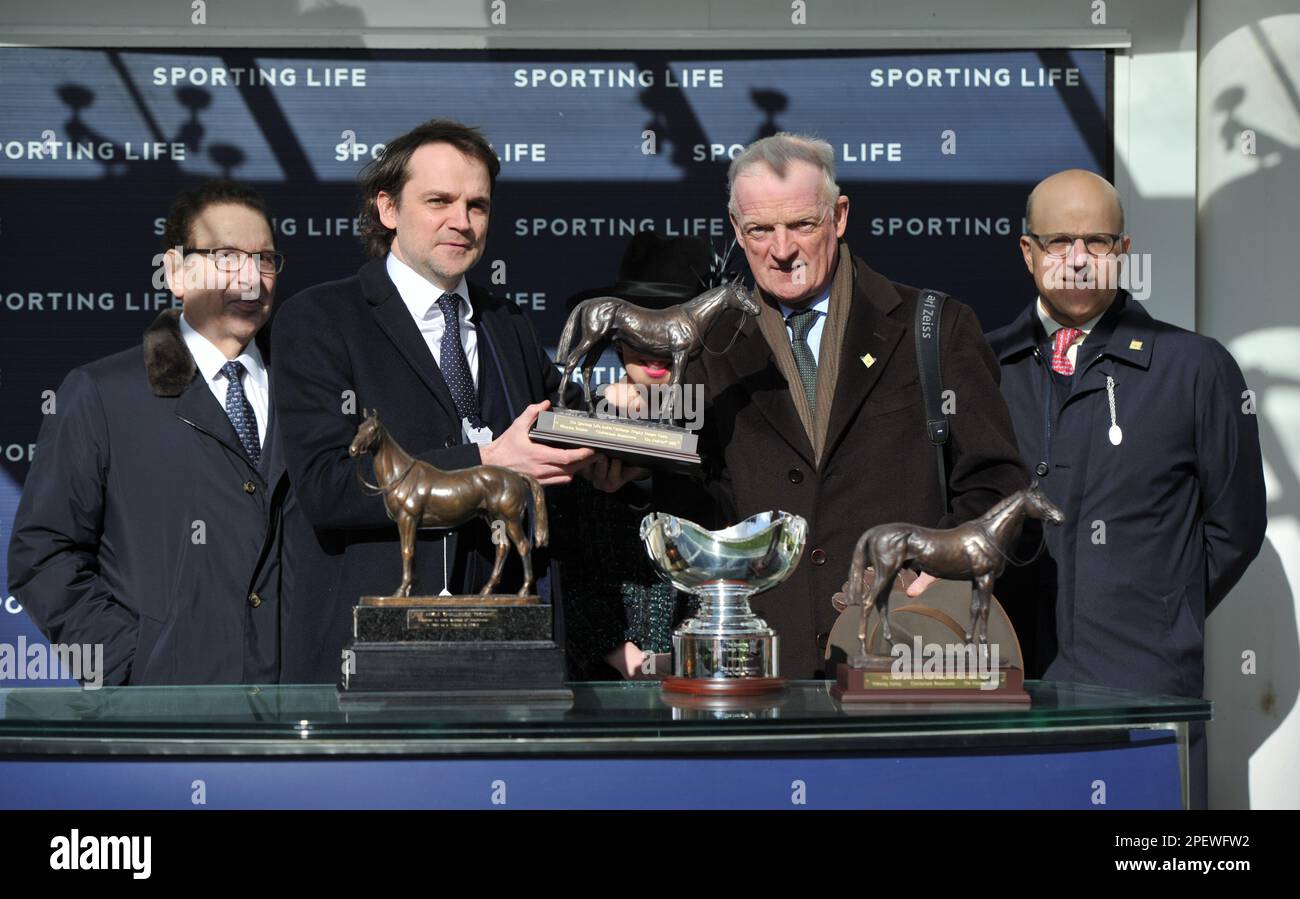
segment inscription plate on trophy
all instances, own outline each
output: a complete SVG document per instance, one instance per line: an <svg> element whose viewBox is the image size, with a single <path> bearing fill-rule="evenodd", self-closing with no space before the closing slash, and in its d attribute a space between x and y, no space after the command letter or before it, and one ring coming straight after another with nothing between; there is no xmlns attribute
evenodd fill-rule
<svg viewBox="0 0 1300 899"><path fill-rule="evenodd" d="M547 410L540 413L530 438L547 444L590 447L612 456L640 465L656 467L692 466L701 462L696 450L698 439L696 434L683 428L652 422L596 416L581 412Z"/></svg>

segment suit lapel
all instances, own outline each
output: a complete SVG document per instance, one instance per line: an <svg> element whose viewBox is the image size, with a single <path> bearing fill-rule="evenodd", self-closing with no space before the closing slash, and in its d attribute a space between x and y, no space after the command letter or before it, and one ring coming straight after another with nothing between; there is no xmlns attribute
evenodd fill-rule
<svg viewBox="0 0 1300 899"><path fill-rule="evenodd" d="M1090 341L1096 336L1097 342L1091 352L1085 356L1087 368L1081 372L1067 403L1086 395L1105 389L1107 376L1113 378L1115 388L1119 389L1123 383L1126 371L1136 368L1149 369L1155 335L1148 312L1122 294L1113 315L1107 314L1080 347L1080 351L1086 353Z"/></svg>
<svg viewBox="0 0 1300 899"><path fill-rule="evenodd" d="M226 413L200 374L196 374L189 386L178 399L174 410L176 416L211 436L241 458L252 467L245 454L241 443Z"/></svg>
<svg viewBox="0 0 1300 899"><path fill-rule="evenodd" d="M519 344L517 332L513 329L490 296L472 286L469 290L473 296L473 320L478 331L479 343L478 359L480 396L484 378L505 378L503 386L512 420L521 414L530 397L540 394L540 389L535 391L527 381L528 373L534 370L535 366L510 364L523 357L524 350Z"/></svg>
<svg viewBox="0 0 1300 899"><path fill-rule="evenodd" d="M262 435L263 453L258 466L254 466L246 454L224 408L200 373L180 331L180 309L163 310L145 332L143 347L146 377L151 391L158 397L176 397L173 414L179 419L215 440L240 459L248 468L270 484L285 469L282 455L270 449L276 445L269 432L275 425L273 401L268 403L267 434ZM270 364L269 329L264 327L255 338L268 372Z"/></svg>
<svg viewBox="0 0 1300 899"><path fill-rule="evenodd" d="M832 452L856 417L858 411L888 365L905 330L904 326L886 317L901 301L891 283L859 261L855 259L856 273L852 303L839 352L839 371L828 422L823 454L823 461Z"/></svg>
<svg viewBox="0 0 1300 899"><path fill-rule="evenodd" d="M262 442L262 452L260 470L267 484L274 485L285 472L286 464L278 433L277 418L272 405L267 431Z"/></svg>
<svg viewBox="0 0 1300 899"><path fill-rule="evenodd" d="M371 313L379 327L449 415L458 420L459 416L449 389L439 370L435 359L387 273L383 259L377 259L363 267L360 274L364 292L372 307Z"/></svg>
<svg viewBox="0 0 1300 899"><path fill-rule="evenodd" d="M273 392L270 387L275 374L272 364L272 353L270 343L270 322L267 326L262 328L255 337L267 373L268 383L268 400L266 433L262 435L262 451L258 468L267 484L273 488L280 478L284 475L287 465L277 431L278 425Z"/></svg>
<svg viewBox="0 0 1300 899"><path fill-rule="evenodd" d="M760 314L758 318L759 330L766 341L773 362L788 386L791 402L804 429L810 440L813 432L813 414L802 386L801 378L793 354L790 336L782 314L778 310L775 302L760 292Z"/></svg>
<svg viewBox="0 0 1300 899"><path fill-rule="evenodd" d="M813 449L808 434L793 401L789 382L779 369L772 347L757 323L751 319L746 321L735 347L723 357L732 367L737 382L772 425L775 432L791 446L810 466L814 465Z"/></svg>
<svg viewBox="0 0 1300 899"><path fill-rule="evenodd" d="M812 418L813 445L819 468L824 461L830 414L838 380L845 330L853 302L853 292L855 281L853 259L846 245L841 241L838 246L838 256L832 284L827 318L821 340L816 382L817 408Z"/></svg>

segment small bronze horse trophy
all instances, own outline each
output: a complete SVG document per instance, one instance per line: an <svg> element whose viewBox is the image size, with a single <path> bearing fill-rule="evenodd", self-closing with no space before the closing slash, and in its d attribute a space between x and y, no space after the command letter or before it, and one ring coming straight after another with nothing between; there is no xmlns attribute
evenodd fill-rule
<svg viewBox="0 0 1300 899"><path fill-rule="evenodd" d="M593 297L578 304L569 315L557 346L556 361L563 369L562 384L567 385L575 370L581 370L585 412L567 408L562 392L556 410L542 413L530 437L541 442L589 447L643 465L689 465L699 463L694 432L672 425L673 415L683 413L682 378L688 359L704 348L704 339L723 312L731 308L751 317L760 313L756 301L737 279L705 291L689 301L663 309L642 308L617 297ZM645 356L671 360L668 381L652 388L651 421L640 421L622 417L599 416L593 398L593 373L602 354L615 340Z"/></svg>
<svg viewBox="0 0 1300 899"><path fill-rule="evenodd" d="M867 652L867 611L877 607L885 640L893 641L888 614L889 591L900 568L913 562L935 578L972 581L971 618L965 637L968 644L977 639L983 648L988 643L988 615L994 581L1003 571L1027 517L1060 525L1065 516L1035 484L1007 497L978 518L944 531L902 523L883 524L867 530L856 544L849 575L848 602L863 609L858 630L859 649L850 664L858 669L881 659ZM869 563L876 573L869 592L864 596L865 569Z"/></svg>
<svg viewBox="0 0 1300 899"><path fill-rule="evenodd" d="M376 411L366 411L348 451L352 458L372 452L375 484L368 484L358 469L357 477L369 491L382 497L388 515L398 526L402 558L402 580L393 596L361 596L353 611L353 640L343 652L341 698L349 702L385 701L392 695L458 702L516 702L572 704L573 693L565 684L564 653L554 640L553 607L533 594L532 550L547 543L547 512L542 486L533 478L500 466L481 465L453 471L443 471L406 453L381 424ZM427 528L452 529L477 518L489 522L496 556L490 579L477 595L454 595L447 589L435 596L410 596L417 530ZM514 596L495 593L512 544L523 563L524 584ZM525 526L525 517L531 504L534 527L531 541ZM444 539L443 572L451 571Z"/></svg>
<svg viewBox="0 0 1300 899"><path fill-rule="evenodd" d="M495 560L491 576L480 592L481 597L492 595L498 585L511 544L523 562L525 580L517 596L530 596L533 584L531 549L545 546L548 538L546 508L542 485L530 476L500 466L482 465L447 472L405 453L380 422L376 411L363 411L364 417L348 450L351 458L371 451L377 485L364 484L370 491L383 496L388 515L397 525L401 542L402 578L394 597L409 597L412 585L412 571L417 529L450 529L479 517L493 527L501 521L508 539L495 539ZM534 539L530 542L523 523L531 498L534 517Z"/></svg>
<svg viewBox="0 0 1300 899"><path fill-rule="evenodd" d="M726 309L736 309L747 315L758 315L759 308L745 287L736 281L711 289L682 304L662 309L643 308L614 297L590 298L578 304L567 319L556 352L557 363L563 366L562 382L566 383L581 362L584 399L589 414L595 414L592 402L592 374L601 355L611 342L618 340L638 352L651 357L671 359L668 402L660 409L660 421L671 421L673 400L688 358L700 350L705 337L716 319ZM559 408L566 408L562 398Z"/></svg>

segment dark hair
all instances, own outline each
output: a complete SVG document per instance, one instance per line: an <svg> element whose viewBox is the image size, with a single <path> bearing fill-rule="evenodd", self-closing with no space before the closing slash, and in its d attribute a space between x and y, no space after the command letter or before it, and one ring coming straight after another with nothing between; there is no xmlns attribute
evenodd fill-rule
<svg viewBox="0 0 1300 899"><path fill-rule="evenodd" d="M466 155L483 163L489 174L491 192L500 169L500 162L479 129L446 119L431 119L387 143L381 155L363 168L360 176L362 203L359 217L361 234L368 257L381 257L388 252L395 232L382 224L377 207L377 196L382 191L397 200L410 175L408 164L414 152L427 143L447 143Z"/></svg>
<svg viewBox="0 0 1300 899"><path fill-rule="evenodd" d="M224 204L243 205L269 219L265 202L257 191L245 185L224 179L206 181L193 189L180 193L173 202L165 222L162 237L163 249L191 246L193 221L209 206Z"/></svg>

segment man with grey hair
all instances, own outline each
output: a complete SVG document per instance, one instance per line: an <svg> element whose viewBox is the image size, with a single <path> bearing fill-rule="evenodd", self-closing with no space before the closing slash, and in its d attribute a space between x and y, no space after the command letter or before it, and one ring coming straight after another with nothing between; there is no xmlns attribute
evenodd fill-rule
<svg viewBox="0 0 1300 899"><path fill-rule="evenodd" d="M1026 483L1008 411L998 389L998 368L971 309L950 300L942 308L939 351L944 385L954 393L942 484L930 438L918 374L917 289L889 281L851 253L845 241L850 203L836 185L833 151L826 141L784 133L753 142L730 167L730 218L759 290L761 315L745 320L732 350L722 355L703 353L689 365L684 381L705 385L700 442L705 474L692 485L656 485L665 510L726 524L764 510L781 509L804 516L809 526L804 561L785 583L756 597L752 606L780 635L781 675L798 679L831 674L824 651L836 613L830 599L842 587L855 540L870 526L897 520L944 528L975 517ZM910 589L915 596L931 581L923 576ZM690 496L709 499L707 506L680 502Z"/></svg>

